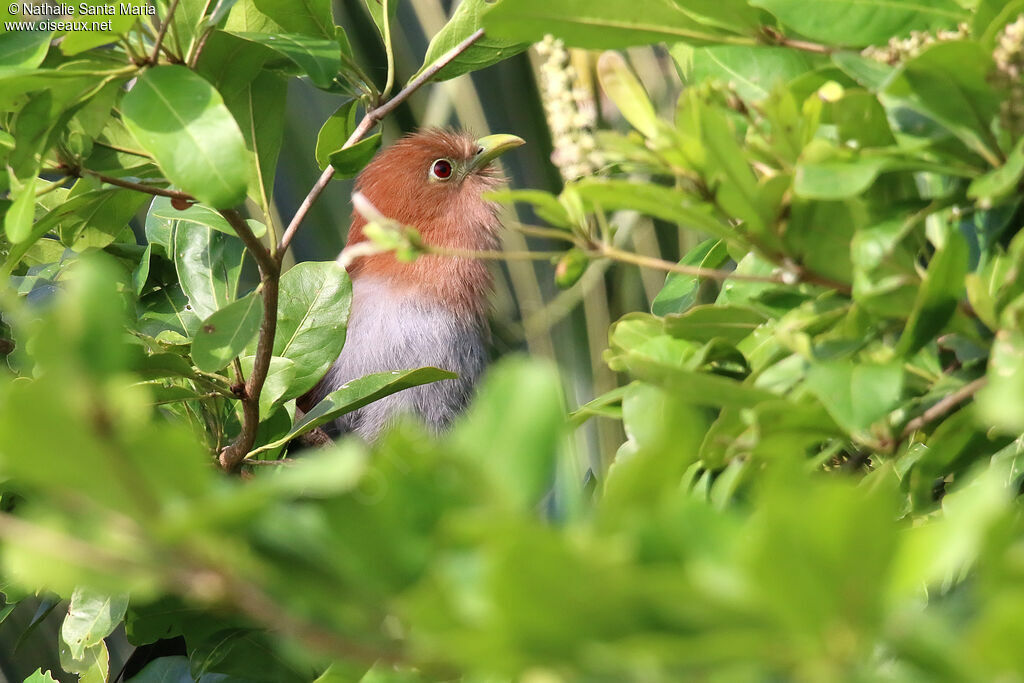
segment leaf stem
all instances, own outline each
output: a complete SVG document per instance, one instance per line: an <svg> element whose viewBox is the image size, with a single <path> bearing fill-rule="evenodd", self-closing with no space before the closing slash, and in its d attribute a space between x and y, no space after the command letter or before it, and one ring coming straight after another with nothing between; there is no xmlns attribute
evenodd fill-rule
<svg viewBox="0 0 1024 683"><path fill-rule="evenodd" d="M393 43L390 24L390 15L389 2L392 0L382 0L382 29L387 65L387 75L385 87L381 93L381 99L388 97L393 87L395 79L395 65Z"/></svg>

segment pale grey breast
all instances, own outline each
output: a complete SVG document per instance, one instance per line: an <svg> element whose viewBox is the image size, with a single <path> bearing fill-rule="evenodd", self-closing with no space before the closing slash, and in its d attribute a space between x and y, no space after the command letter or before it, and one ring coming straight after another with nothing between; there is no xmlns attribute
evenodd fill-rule
<svg viewBox="0 0 1024 683"><path fill-rule="evenodd" d="M457 373L459 378L406 389L337 419L333 425L339 434L354 432L369 442L401 414L413 414L435 431L444 430L464 408L472 396L475 384L485 369L487 358L484 322L458 316L446 308L422 299L409 290L398 290L383 281L365 275L353 281L353 304L344 349L316 390L315 402L350 381L371 373L412 369L424 366L434 366Z"/></svg>

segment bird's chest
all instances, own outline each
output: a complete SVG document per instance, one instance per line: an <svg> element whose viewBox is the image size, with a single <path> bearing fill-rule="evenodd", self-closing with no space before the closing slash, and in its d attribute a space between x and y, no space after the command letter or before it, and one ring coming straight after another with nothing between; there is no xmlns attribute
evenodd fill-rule
<svg viewBox="0 0 1024 683"><path fill-rule="evenodd" d="M475 318L461 314L428 298L364 277L353 282L353 307L341 360L349 359L353 370L364 369L368 372L413 368L428 365L438 365L456 372L473 350L467 347L481 343L481 325Z"/></svg>
<svg viewBox="0 0 1024 683"><path fill-rule="evenodd" d="M353 305L343 351L325 379L320 393L325 394L347 382L372 373L434 366L457 373L460 378L409 389L362 409L341 427L359 431L369 438L398 412L414 413L430 425L442 429L464 407L486 363L486 348L483 325L476 317L461 315L451 309L410 292L364 276L353 282Z"/></svg>

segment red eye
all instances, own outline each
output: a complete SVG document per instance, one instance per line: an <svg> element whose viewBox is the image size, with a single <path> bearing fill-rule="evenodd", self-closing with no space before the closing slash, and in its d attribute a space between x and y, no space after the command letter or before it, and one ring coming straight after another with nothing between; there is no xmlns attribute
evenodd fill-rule
<svg viewBox="0 0 1024 683"><path fill-rule="evenodd" d="M453 171L451 163L445 159L438 159L433 164L431 171L433 176L441 180L446 180L450 178Z"/></svg>

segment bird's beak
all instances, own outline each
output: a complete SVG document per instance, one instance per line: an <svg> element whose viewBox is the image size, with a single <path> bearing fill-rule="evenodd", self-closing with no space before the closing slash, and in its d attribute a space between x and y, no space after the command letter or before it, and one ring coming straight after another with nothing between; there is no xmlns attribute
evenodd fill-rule
<svg viewBox="0 0 1024 683"><path fill-rule="evenodd" d="M496 134L477 139L476 143L478 150L476 156L471 160L469 171L474 173L484 168L498 156L511 149L525 144L524 140L517 136L505 134Z"/></svg>

